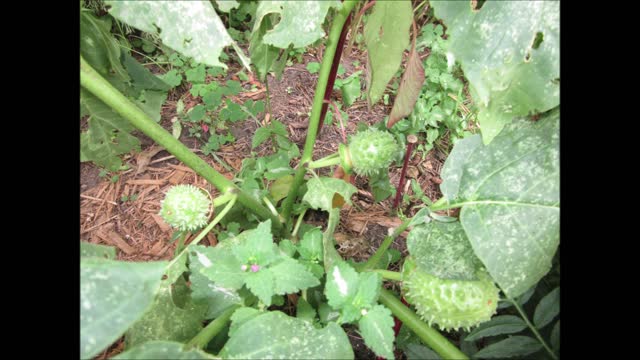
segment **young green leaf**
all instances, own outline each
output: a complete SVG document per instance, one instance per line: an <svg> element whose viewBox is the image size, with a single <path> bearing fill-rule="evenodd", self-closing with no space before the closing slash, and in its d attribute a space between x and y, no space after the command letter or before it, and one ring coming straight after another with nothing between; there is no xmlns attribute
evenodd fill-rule
<svg viewBox="0 0 640 360"><path fill-rule="evenodd" d="M354 186L341 179L324 177L318 178L313 177L307 184L308 189L303 198L303 201L308 203L311 208L329 211L334 207L333 199L337 196L341 196L348 204L352 204L350 198L357 190Z"/></svg>
<svg viewBox="0 0 640 360"><path fill-rule="evenodd" d="M220 66L226 69L226 65L218 61L223 48L234 43L226 30L224 25L209 2L169 2L147 1L118 1L106 0L105 4L111 6L109 13L119 20L148 33L158 35L164 44L187 56L192 57L195 61L212 66Z"/></svg>
<svg viewBox="0 0 640 360"><path fill-rule="evenodd" d="M116 250L114 247L90 243L81 241L80 244L81 258L88 257L98 257L108 259L115 259L116 255Z"/></svg>
<svg viewBox="0 0 640 360"><path fill-rule="evenodd" d="M344 80L342 86L340 87L344 101L345 106L348 107L352 105L357 99L361 97L361 84L360 77L361 71L357 71L359 72L354 73Z"/></svg>
<svg viewBox="0 0 640 360"><path fill-rule="evenodd" d="M276 358L293 359L297 358L304 359L314 358L329 359L354 359L353 350L346 334L342 328L334 323L329 323L325 328L316 329L307 321L290 317L279 311L272 311L257 316L241 324L233 333L219 354L222 359L253 359Z"/></svg>
<svg viewBox="0 0 640 360"><path fill-rule="evenodd" d="M322 261L323 259L322 233L318 227L304 233L303 239L300 242L298 248L301 258L309 260L318 260Z"/></svg>
<svg viewBox="0 0 640 360"><path fill-rule="evenodd" d="M306 69L312 74L318 73L320 69L320 63L318 62L308 62L306 66Z"/></svg>
<svg viewBox="0 0 640 360"><path fill-rule="evenodd" d="M460 220L476 254L502 289L512 298L519 296L540 280L551 269L551 261L557 249L559 240L559 108L542 117L535 123L523 119L510 124L489 145L476 147L463 161L447 160L442 173L443 183L441 188L450 201L462 206ZM469 137L458 143L465 143L474 137Z"/></svg>
<svg viewBox="0 0 640 360"><path fill-rule="evenodd" d="M500 359L512 357L529 355L542 349L542 345L535 339L527 336L513 336L506 339L488 346L474 354L474 358L478 358L482 359L487 358L498 358Z"/></svg>
<svg viewBox="0 0 640 360"><path fill-rule="evenodd" d="M559 353L560 349L560 320L558 320L554 326L552 330L550 338L551 342L551 345L554 351L554 352Z"/></svg>
<svg viewBox="0 0 640 360"><path fill-rule="evenodd" d="M382 305L376 305L366 312L360 319L358 323L359 330L367 346L373 350L379 356L389 359L393 359L394 355L393 351L394 333L393 327L394 323L391 311Z"/></svg>
<svg viewBox="0 0 640 360"><path fill-rule="evenodd" d="M494 317L489 321L480 325L480 326L472 331L466 336L465 341L474 341L485 337L506 334L516 333L528 327L520 317L511 315L501 315Z"/></svg>
<svg viewBox="0 0 640 360"><path fill-rule="evenodd" d="M317 278L312 275L307 269L296 260L289 258L285 258L284 260L278 263L271 268L275 279L275 286L274 291L278 294L294 293L300 290L316 286L320 284Z"/></svg>
<svg viewBox="0 0 640 360"><path fill-rule="evenodd" d="M198 121L202 120L205 115L206 111L204 106L199 104L190 110L189 115L190 120L195 122Z"/></svg>
<svg viewBox="0 0 640 360"><path fill-rule="evenodd" d="M185 345L182 343L171 341L150 341L121 353L112 358L115 360L135 360L158 359L194 360L213 360L220 359L216 357L196 348L185 349Z"/></svg>
<svg viewBox="0 0 640 360"><path fill-rule="evenodd" d="M311 323L315 323L317 314L315 309L302 297L298 299L296 307L296 316L298 319L305 320Z"/></svg>
<svg viewBox="0 0 640 360"><path fill-rule="evenodd" d="M357 292L359 279L358 274L354 269L345 262L340 262L332 268L331 272L327 274L327 281L325 287L325 293L329 304L335 309L340 309L346 304L350 302Z"/></svg>
<svg viewBox="0 0 640 360"><path fill-rule="evenodd" d="M255 132L252 141L252 149L254 149L270 138L270 137L272 133L270 128L268 127L259 127Z"/></svg>
<svg viewBox="0 0 640 360"><path fill-rule="evenodd" d="M370 105L376 104L384 92L388 83L396 73L401 64L403 52L409 43L409 30L413 17L411 1L401 0L403 1L383 1L376 3L364 28L365 43L368 51L368 67L371 78L367 83L368 100Z"/></svg>
<svg viewBox="0 0 640 360"><path fill-rule="evenodd" d="M541 329L551 322L560 312L560 287L556 287L556 288L543 297L537 306L534 315L533 319L535 326L539 329Z"/></svg>
<svg viewBox="0 0 640 360"><path fill-rule="evenodd" d="M204 64L200 64L195 67L187 70L185 71L186 79L188 82L199 83L204 83L206 76L205 66Z"/></svg>
<svg viewBox="0 0 640 360"><path fill-rule="evenodd" d="M170 85L172 88L175 87L179 86L182 82L182 75L176 69L172 69L166 73L158 76L160 78L166 83Z"/></svg>
<svg viewBox="0 0 640 360"><path fill-rule="evenodd" d="M275 202L277 202L286 197L290 189L293 182L293 175L286 175L275 180L272 184L270 188L270 193L273 198Z"/></svg>
<svg viewBox="0 0 640 360"><path fill-rule="evenodd" d="M80 344L81 358L92 358L121 336L129 327L143 315L153 302L154 298L160 287L161 277L168 262L131 263L91 257L93 258L81 258L80 292Z"/></svg>

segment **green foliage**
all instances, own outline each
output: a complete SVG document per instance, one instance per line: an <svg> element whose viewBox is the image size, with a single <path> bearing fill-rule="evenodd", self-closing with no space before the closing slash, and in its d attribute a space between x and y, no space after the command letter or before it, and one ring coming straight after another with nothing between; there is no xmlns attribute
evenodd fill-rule
<svg viewBox="0 0 640 360"><path fill-rule="evenodd" d="M113 357L116 360L125 360L132 359L136 360L155 359L197 360L212 360L219 359L199 349L185 349L184 344L172 341L150 341L128 350Z"/></svg>
<svg viewBox="0 0 640 360"><path fill-rule="evenodd" d="M85 242L81 242L80 245L81 254L81 258L88 257L97 257L109 259L115 259L116 255L116 249L113 247L96 244Z"/></svg>
<svg viewBox="0 0 640 360"><path fill-rule="evenodd" d="M323 178L313 177L308 183L308 189L303 198L303 201L307 203L311 208L329 211L336 206L337 197L341 197L346 203L351 204L350 198L357 190L354 186L341 179L321 177Z"/></svg>

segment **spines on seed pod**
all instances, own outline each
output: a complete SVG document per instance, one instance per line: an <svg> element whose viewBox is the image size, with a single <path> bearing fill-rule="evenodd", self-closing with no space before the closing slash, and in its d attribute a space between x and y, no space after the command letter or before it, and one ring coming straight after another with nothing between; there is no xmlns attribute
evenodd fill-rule
<svg viewBox="0 0 640 360"><path fill-rule="evenodd" d="M399 146L393 136L393 135L385 131L378 130L373 128L355 134L350 140L348 148L339 149L342 162L342 166L346 169L352 167L355 172L360 175L368 176L380 170L388 167L393 161L399 150Z"/></svg>
<svg viewBox="0 0 640 360"><path fill-rule="evenodd" d="M210 199L203 190L192 185L176 185L167 191L164 199L161 204L160 216L171 226L182 231L191 231L196 230L206 225L211 211L212 204Z"/></svg>
<svg viewBox="0 0 640 360"><path fill-rule="evenodd" d="M403 272L403 290L408 301L414 305L420 317L431 325L436 324L443 330L447 330L463 328L467 331L483 322L488 321L495 314L499 298L499 290L484 269L477 269L477 280L467 280L441 279L419 269L412 258L408 257L405 261Z"/></svg>

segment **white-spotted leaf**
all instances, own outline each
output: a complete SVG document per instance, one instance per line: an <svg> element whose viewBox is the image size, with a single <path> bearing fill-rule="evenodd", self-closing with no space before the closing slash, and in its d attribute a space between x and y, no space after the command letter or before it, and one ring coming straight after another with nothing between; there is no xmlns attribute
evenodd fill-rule
<svg viewBox="0 0 640 360"><path fill-rule="evenodd" d="M119 354L112 359L117 360L137 360L160 359L191 360L196 360L221 359L196 348L185 349L185 344L171 341L150 341Z"/></svg>
<svg viewBox="0 0 640 360"><path fill-rule="evenodd" d="M366 314L362 316L358 323L359 330L367 346L373 350L377 355L389 359L394 359L393 347L394 337L394 323L391 311L382 305L375 305L372 309L368 310Z"/></svg>

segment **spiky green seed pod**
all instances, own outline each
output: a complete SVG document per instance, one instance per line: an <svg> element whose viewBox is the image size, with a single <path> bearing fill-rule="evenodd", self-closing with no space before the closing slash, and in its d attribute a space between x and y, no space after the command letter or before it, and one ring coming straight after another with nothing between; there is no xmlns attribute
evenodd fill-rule
<svg viewBox="0 0 640 360"><path fill-rule="evenodd" d="M477 274L478 280L467 281L463 280L441 279L423 271L416 267L413 259L408 257L405 262L403 273L403 282L402 286L407 300L414 305L420 317L431 325L436 324L443 330L447 330L463 328L467 330L489 320L496 312L499 296L499 290L484 269L478 269Z"/></svg>
<svg viewBox="0 0 640 360"><path fill-rule="evenodd" d="M182 231L191 231L199 229L207 224L209 215L211 211L211 201L203 190L191 185L177 185L168 190L161 204L160 216L171 226Z"/></svg>
<svg viewBox="0 0 640 360"><path fill-rule="evenodd" d="M386 169L393 161L399 150L399 146L392 134L372 128L355 134L350 140L348 148L348 152L341 152L341 158L343 158L343 163L346 162L353 167L353 169L358 175L368 176L382 169Z"/></svg>

